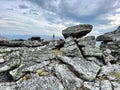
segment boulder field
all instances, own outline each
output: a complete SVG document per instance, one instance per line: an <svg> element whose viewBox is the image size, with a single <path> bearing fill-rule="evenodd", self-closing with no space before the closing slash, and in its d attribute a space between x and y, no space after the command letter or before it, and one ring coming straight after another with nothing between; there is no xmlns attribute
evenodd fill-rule
<svg viewBox="0 0 120 90"><path fill-rule="evenodd" d="M87 24L80 25L82 24L71 27L69 27L62 31L62 33L65 39L46 41L45 41L39 37L31 37L30 39L26 40L21 39L17 40L11 40L0 37L0 90L120 90L120 28L119 26L116 30L112 32L106 33L95 38L95 36L84 36L91 32L93 27L94 26ZM100 46L96 46L96 41L100 41L102 42Z"/></svg>

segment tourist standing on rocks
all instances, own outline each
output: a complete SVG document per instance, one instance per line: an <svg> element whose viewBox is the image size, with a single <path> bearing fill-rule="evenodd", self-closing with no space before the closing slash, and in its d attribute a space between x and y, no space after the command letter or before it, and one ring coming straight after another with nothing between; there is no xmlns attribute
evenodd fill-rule
<svg viewBox="0 0 120 90"><path fill-rule="evenodd" d="M55 38L55 35L53 34L52 39L54 42Z"/></svg>

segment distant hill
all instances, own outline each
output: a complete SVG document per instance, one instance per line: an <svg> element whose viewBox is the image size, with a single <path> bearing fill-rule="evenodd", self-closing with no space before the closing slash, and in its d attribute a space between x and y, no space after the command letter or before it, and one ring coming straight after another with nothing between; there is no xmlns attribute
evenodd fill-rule
<svg viewBox="0 0 120 90"><path fill-rule="evenodd" d="M1 36L0 35L0 40L8 40L8 38Z"/></svg>
<svg viewBox="0 0 120 90"><path fill-rule="evenodd" d="M38 36L45 40L52 40L52 36L44 35L3 35L0 37L5 37L11 39L23 39L28 40L26 39L30 38L34 36ZM56 39L63 38L63 37L56 36Z"/></svg>

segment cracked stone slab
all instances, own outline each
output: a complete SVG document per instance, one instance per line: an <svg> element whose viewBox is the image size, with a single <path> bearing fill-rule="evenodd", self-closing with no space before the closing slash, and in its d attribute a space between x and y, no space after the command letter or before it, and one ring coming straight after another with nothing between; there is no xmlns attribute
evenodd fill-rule
<svg viewBox="0 0 120 90"><path fill-rule="evenodd" d="M6 62L5 63L1 63L0 66L0 72L3 72L15 69L15 68L19 67L19 66L21 63L21 59L19 55L19 52L14 52L10 53L7 57L8 60L6 61L5 59Z"/></svg>
<svg viewBox="0 0 120 90"><path fill-rule="evenodd" d="M29 66L23 65L22 64L17 68L9 72L11 76L12 76L14 80L18 80L19 79L24 75L25 75L25 72L36 72L36 70L43 67L44 66L48 65L50 62L51 61L45 61L41 63L37 63L34 65Z"/></svg>
<svg viewBox="0 0 120 90"><path fill-rule="evenodd" d="M56 57L60 58L58 59L65 63L71 65L72 68L78 73L79 73L79 77L85 80L91 81L95 79L98 72L99 72L100 68L101 67L96 64L96 63L88 61L84 59L78 58L70 58L65 56L59 55Z"/></svg>
<svg viewBox="0 0 120 90"><path fill-rule="evenodd" d="M53 76L48 77L44 76L42 77L31 79L27 81L25 81L21 83L17 83L17 88L18 86L19 90L64 90L64 87L63 86L57 78Z"/></svg>
<svg viewBox="0 0 120 90"><path fill-rule="evenodd" d="M43 77L35 78L25 81L21 82L15 82L17 83L13 82L5 83L0 83L0 90L64 90L64 87L63 86L57 78L53 76L48 77L44 76Z"/></svg>
<svg viewBox="0 0 120 90"><path fill-rule="evenodd" d="M83 82L80 78L76 77L74 73L70 71L68 67L66 66L68 65L60 65L56 64L54 68L55 68L55 73L60 80L62 81L63 85L65 88L65 89L70 90L78 90L76 89L81 87Z"/></svg>

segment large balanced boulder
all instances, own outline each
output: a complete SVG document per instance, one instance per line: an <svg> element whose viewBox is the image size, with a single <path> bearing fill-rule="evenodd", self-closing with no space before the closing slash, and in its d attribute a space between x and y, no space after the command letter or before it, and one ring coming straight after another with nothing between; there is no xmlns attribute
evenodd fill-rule
<svg viewBox="0 0 120 90"><path fill-rule="evenodd" d="M77 37L82 37L89 33L89 31L90 33L93 27L92 25L86 24L81 25L80 23L80 25L76 25L76 26L69 27L62 31L63 36L66 38L70 36L76 37L79 38Z"/></svg>

